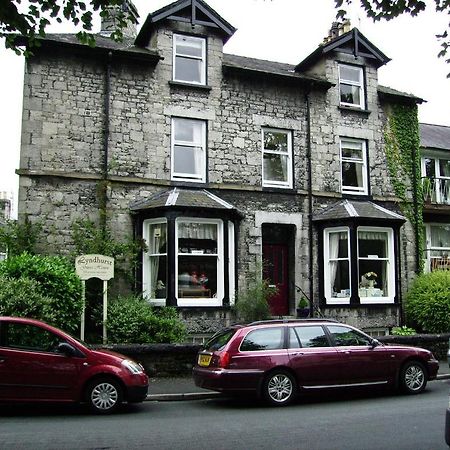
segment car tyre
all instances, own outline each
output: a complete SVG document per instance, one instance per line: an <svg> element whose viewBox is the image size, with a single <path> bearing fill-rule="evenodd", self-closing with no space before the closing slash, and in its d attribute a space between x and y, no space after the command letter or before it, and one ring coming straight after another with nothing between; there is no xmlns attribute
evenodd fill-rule
<svg viewBox="0 0 450 450"><path fill-rule="evenodd" d="M407 394L418 394L422 392L425 388L427 383L428 376L425 368L423 364L417 361L408 361L402 368L400 374L400 387L403 392Z"/></svg>
<svg viewBox="0 0 450 450"><path fill-rule="evenodd" d="M113 379L104 377L106 378L99 378L94 380L89 383L86 389L86 400L91 410L96 414L109 414L117 410L117 409L122 402L123 396L123 390L119 382Z"/></svg>
<svg viewBox="0 0 450 450"><path fill-rule="evenodd" d="M276 370L268 374L264 380L263 387L263 397L268 403L274 406L284 406L290 404L296 396L296 384L293 376L289 372L282 370Z"/></svg>

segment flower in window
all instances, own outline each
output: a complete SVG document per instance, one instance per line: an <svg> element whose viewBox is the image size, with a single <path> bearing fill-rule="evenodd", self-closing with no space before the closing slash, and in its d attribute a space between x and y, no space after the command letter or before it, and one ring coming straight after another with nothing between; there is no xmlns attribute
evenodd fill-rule
<svg viewBox="0 0 450 450"><path fill-rule="evenodd" d="M364 277L365 278L370 281L376 280L377 276L378 275L374 272L368 272L363 275Z"/></svg>

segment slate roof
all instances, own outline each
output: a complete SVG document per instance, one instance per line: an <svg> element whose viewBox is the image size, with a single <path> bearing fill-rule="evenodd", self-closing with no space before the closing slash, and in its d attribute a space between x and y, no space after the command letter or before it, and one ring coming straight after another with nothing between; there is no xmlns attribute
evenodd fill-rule
<svg viewBox="0 0 450 450"><path fill-rule="evenodd" d="M313 217L313 222L351 219L359 218L363 219L386 220L404 222L406 221L405 217L399 214L389 210L370 201L357 201L344 199L317 213Z"/></svg>
<svg viewBox="0 0 450 450"><path fill-rule="evenodd" d="M394 97L395 99L402 98L406 100L410 100L414 102L415 103L422 103L427 101L423 99L412 94L403 92L402 91L398 91L392 88L379 85L378 86L378 92L381 97L389 98L390 97Z"/></svg>
<svg viewBox="0 0 450 450"><path fill-rule="evenodd" d="M160 208L171 208L175 207L190 208L211 209L229 211L238 211L234 206L208 191L204 189L193 189L175 188L154 195L148 198L138 200L130 205L130 211L139 211Z"/></svg>
<svg viewBox="0 0 450 450"><path fill-rule="evenodd" d="M450 126L435 125L429 124L419 123L420 133L420 144L422 148L449 150L450 150Z"/></svg>

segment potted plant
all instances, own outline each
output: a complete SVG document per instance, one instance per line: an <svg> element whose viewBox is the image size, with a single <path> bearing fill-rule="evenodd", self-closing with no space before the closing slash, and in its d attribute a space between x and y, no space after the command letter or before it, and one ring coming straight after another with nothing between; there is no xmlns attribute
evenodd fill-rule
<svg viewBox="0 0 450 450"><path fill-rule="evenodd" d="M296 311L298 319L299 318L305 318L309 317L310 311L309 305L309 301L304 297L301 297L298 302Z"/></svg>

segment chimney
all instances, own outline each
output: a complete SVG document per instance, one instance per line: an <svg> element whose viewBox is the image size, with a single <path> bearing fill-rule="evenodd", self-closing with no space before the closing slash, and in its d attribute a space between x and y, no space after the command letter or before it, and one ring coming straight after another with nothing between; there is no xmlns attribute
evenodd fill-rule
<svg viewBox="0 0 450 450"><path fill-rule="evenodd" d="M124 38L135 38L137 34L137 30L136 26L138 22L139 15L135 6L131 0L123 0L122 4L107 7L104 14L101 18L101 27L100 34L104 36L110 36L115 29L121 17L128 23L122 30Z"/></svg>
<svg viewBox="0 0 450 450"><path fill-rule="evenodd" d="M323 44L327 44L327 43L332 41L338 37L350 31L351 27L350 20L345 18L344 22L333 22L329 31L328 36L324 37Z"/></svg>

